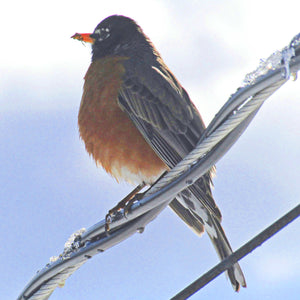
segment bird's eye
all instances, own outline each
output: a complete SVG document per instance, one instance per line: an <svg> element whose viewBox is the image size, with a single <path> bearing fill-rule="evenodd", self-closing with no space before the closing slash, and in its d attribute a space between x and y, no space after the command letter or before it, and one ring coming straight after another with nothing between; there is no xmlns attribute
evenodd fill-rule
<svg viewBox="0 0 300 300"><path fill-rule="evenodd" d="M109 28L99 28L94 31L94 33L90 36L94 38L98 41L102 41L106 39L110 36L110 32Z"/></svg>

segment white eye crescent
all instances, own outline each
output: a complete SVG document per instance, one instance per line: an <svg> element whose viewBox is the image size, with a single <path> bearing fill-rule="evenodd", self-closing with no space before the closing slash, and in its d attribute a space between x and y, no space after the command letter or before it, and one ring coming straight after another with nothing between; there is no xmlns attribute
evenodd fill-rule
<svg viewBox="0 0 300 300"><path fill-rule="evenodd" d="M108 28L99 28L95 30L94 33L95 34L99 35L98 36L98 39L96 40L101 41L102 41L106 39L110 36L110 29Z"/></svg>

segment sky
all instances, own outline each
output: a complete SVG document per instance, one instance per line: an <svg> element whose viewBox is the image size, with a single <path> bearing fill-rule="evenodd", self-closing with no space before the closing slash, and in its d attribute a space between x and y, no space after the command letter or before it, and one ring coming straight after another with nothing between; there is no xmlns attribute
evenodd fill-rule
<svg viewBox="0 0 300 300"><path fill-rule="evenodd" d="M123 183L119 184L102 170L97 168L86 152L78 134L77 115L82 92L83 78L90 62L90 48L69 38L76 32L91 32L101 20L112 14L123 14L136 20L153 42L169 67L186 89L207 124L241 83L246 74L257 67L261 59L286 46L299 31L299 13L294 1L199 1L55 1L28 1L6 1L0 23L2 29L0 65L1 78L0 83L0 228L3 240L0 252L1 279L0 283L1 299L15 299L38 270L44 267L51 257L61 253L65 242L73 232L83 227L87 228L102 219L109 210L131 190L132 186ZM300 127L300 80L288 82L266 102L245 133L217 165L217 175L214 181L214 196L223 214L223 226L234 250L238 248L299 203ZM143 234L137 234L90 260L67 280L65 287L55 290L50 299L169 299L217 263L218 259L206 234L200 238L190 231L176 215L167 208L147 226ZM247 288L235 294L224 274L220 276L190 299L296 299L299 294L300 262L299 248L300 222L296 220L240 262L248 284Z"/></svg>

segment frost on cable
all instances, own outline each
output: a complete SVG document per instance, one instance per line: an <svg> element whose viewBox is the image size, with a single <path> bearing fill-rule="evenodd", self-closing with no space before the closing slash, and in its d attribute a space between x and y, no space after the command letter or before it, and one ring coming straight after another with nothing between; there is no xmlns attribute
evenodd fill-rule
<svg viewBox="0 0 300 300"><path fill-rule="evenodd" d="M73 252L74 249L78 249L80 245L76 242L77 238L81 236L86 230L85 228L81 228L72 234L71 235L66 242L64 246L64 250L62 255L63 255L64 258L67 258L68 254L72 252Z"/></svg>
<svg viewBox="0 0 300 300"><path fill-rule="evenodd" d="M80 247L79 243L75 241L77 240L77 238L81 236L86 230L85 228L82 228L73 233L71 235L65 243L63 253L58 256L54 256L50 257L50 263L53 263L60 259L64 259L68 258L70 254Z"/></svg>
<svg viewBox="0 0 300 300"><path fill-rule="evenodd" d="M257 78L261 76L266 74L269 70L274 70L279 66L281 65L282 55L281 51L276 50L272 55L271 55L266 59L260 59L260 61L259 65L257 69L251 72L246 75L244 80L242 86L251 85L255 84Z"/></svg>
<svg viewBox="0 0 300 300"><path fill-rule="evenodd" d="M300 43L300 35L296 35L292 40L289 46L282 49L281 51L277 50L273 53L266 59L261 59L259 65L257 69L251 72L246 75L244 81L243 79L242 87L250 85L254 85L259 77L266 74L271 70L275 70L279 68L283 65L285 66L285 72L284 77L288 79L290 75L289 65L291 60L295 55L295 49L299 47ZM295 74L291 74L294 76L295 78Z"/></svg>

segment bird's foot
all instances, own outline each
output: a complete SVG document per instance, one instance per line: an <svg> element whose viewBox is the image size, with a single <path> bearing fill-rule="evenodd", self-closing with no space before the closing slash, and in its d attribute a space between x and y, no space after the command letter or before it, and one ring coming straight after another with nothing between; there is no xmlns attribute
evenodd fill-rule
<svg viewBox="0 0 300 300"><path fill-rule="evenodd" d="M110 209L105 218L106 223L105 226L106 231L110 231L110 225L115 216L122 210L123 210L123 214L125 218L128 213L134 202L142 198L143 194L143 193L138 194L139 191L144 188L145 184L146 183L143 183L139 185L123 199L114 207Z"/></svg>

